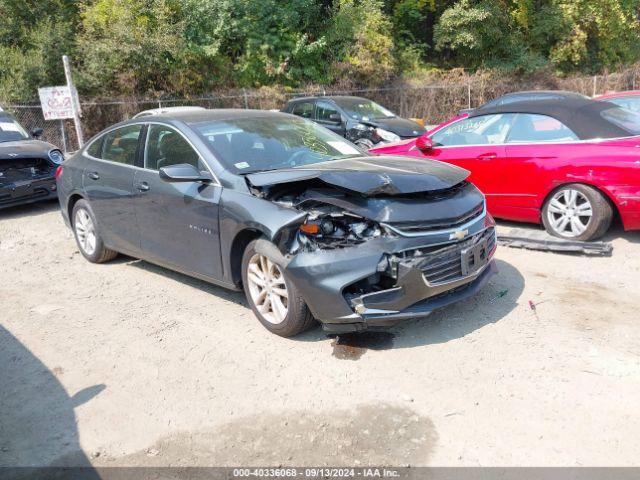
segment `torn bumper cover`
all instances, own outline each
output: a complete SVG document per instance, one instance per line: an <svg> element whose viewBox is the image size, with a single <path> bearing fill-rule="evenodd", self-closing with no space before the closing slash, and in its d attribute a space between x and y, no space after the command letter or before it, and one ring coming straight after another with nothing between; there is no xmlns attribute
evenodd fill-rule
<svg viewBox="0 0 640 480"><path fill-rule="evenodd" d="M57 198L56 183L53 174L26 180L8 181L4 183L2 175L0 178L0 209L6 207L17 205L25 204L42 200L53 199Z"/></svg>
<svg viewBox="0 0 640 480"><path fill-rule="evenodd" d="M403 320L429 315L434 310L474 295L496 271L492 259L496 244L495 227L484 227L484 216L465 229L466 237L454 241L456 229L431 232L428 236L377 238L355 247L336 250L324 250L296 254L285 266L291 280L301 292L314 316L321 321L326 331L337 333L362 330L372 327L386 327Z"/></svg>

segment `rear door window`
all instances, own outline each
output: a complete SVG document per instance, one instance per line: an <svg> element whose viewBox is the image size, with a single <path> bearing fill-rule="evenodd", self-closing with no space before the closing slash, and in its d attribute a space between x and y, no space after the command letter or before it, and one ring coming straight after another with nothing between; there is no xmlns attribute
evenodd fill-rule
<svg viewBox="0 0 640 480"><path fill-rule="evenodd" d="M621 107L633 112L640 113L640 96L631 96L627 97L623 97L610 99L606 99L607 102L613 103Z"/></svg>
<svg viewBox="0 0 640 480"><path fill-rule="evenodd" d="M551 142L574 141L578 140L577 135L569 128L557 119L549 116L537 114L518 114L509 132L507 139L507 143L534 143Z"/></svg>
<svg viewBox="0 0 640 480"><path fill-rule="evenodd" d="M140 134L142 130L142 125L132 125L116 129L104 135L102 142L102 154L99 158L110 161L130 165L134 165L137 151Z"/></svg>
<svg viewBox="0 0 640 480"><path fill-rule="evenodd" d="M331 115L337 114L339 113L336 107L332 104L328 102L324 101L317 102L316 116L317 120L321 121L330 122L335 122L335 120L331 119Z"/></svg>
<svg viewBox="0 0 640 480"><path fill-rule="evenodd" d="M313 102L302 102L294 105L291 113L300 117L309 119L313 118L314 106Z"/></svg>
<svg viewBox="0 0 640 480"><path fill-rule="evenodd" d="M640 112L628 110L624 108L617 108L611 108L604 110L600 113L601 117L613 124L627 131L632 135L640 135Z"/></svg>
<svg viewBox="0 0 640 480"><path fill-rule="evenodd" d="M95 158L99 158L101 157L102 145L104 136L101 136L90 144L87 148L86 153L90 156Z"/></svg>

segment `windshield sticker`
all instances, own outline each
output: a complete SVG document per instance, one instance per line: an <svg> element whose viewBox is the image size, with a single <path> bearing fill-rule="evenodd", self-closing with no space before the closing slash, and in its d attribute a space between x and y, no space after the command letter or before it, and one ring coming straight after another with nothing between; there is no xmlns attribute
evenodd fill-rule
<svg viewBox="0 0 640 480"><path fill-rule="evenodd" d="M18 132L20 131L18 127L18 126L11 122L0 122L0 130L8 132L9 131Z"/></svg>
<svg viewBox="0 0 640 480"><path fill-rule="evenodd" d="M314 152L319 153L323 155L330 155L327 148L320 139L318 139L314 130L316 128L314 124L305 122L300 124L296 124L296 131L300 134L301 140L305 147Z"/></svg>
<svg viewBox="0 0 640 480"><path fill-rule="evenodd" d="M349 144L345 142L337 141L329 141L328 144L342 154L359 154L360 152L355 148Z"/></svg>
<svg viewBox="0 0 640 480"><path fill-rule="evenodd" d="M249 167L250 165L246 162L239 162L234 164L236 168L241 169L245 169Z"/></svg>

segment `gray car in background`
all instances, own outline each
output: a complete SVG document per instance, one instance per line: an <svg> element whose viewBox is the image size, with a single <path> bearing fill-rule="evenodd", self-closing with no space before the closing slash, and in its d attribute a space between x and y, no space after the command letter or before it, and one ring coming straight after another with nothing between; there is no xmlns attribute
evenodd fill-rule
<svg viewBox="0 0 640 480"><path fill-rule="evenodd" d="M494 272L492 257L496 245L493 221L486 211L484 197L466 178L469 172L453 166L428 160L364 154L350 142L312 122L289 114L246 110L204 110L159 115L134 119L115 125L93 138L83 149L65 162L57 180L63 219L72 228L81 253L91 262L103 262L123 253L232 289L244 289L249 304L262 324L274 333L290 337L310 327L317 319L329 333L388 326L405 319L428 315L431 311L474 294Z"/></svg>

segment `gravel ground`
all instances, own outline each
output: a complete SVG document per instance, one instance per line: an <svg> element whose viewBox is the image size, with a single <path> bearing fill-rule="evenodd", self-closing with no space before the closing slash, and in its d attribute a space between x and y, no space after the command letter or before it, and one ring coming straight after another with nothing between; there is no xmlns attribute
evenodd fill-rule
<svg viewBox="0 0 640 480"><path fill-rule="evenodd" d="M319 328L295 339L282 339L263 330L240 295L125 256L103 265L92 265L82 258L54 203L0 211L0 465L204 465L457 465L476 466L639 465L640 348L638 314L640 307L640 233L612 232L614 251L611 258L593 258L500 248L496 258L500 272L478 297L391 330L391 335L370 335L359 340L364 348L335 347Z"/></svg>

